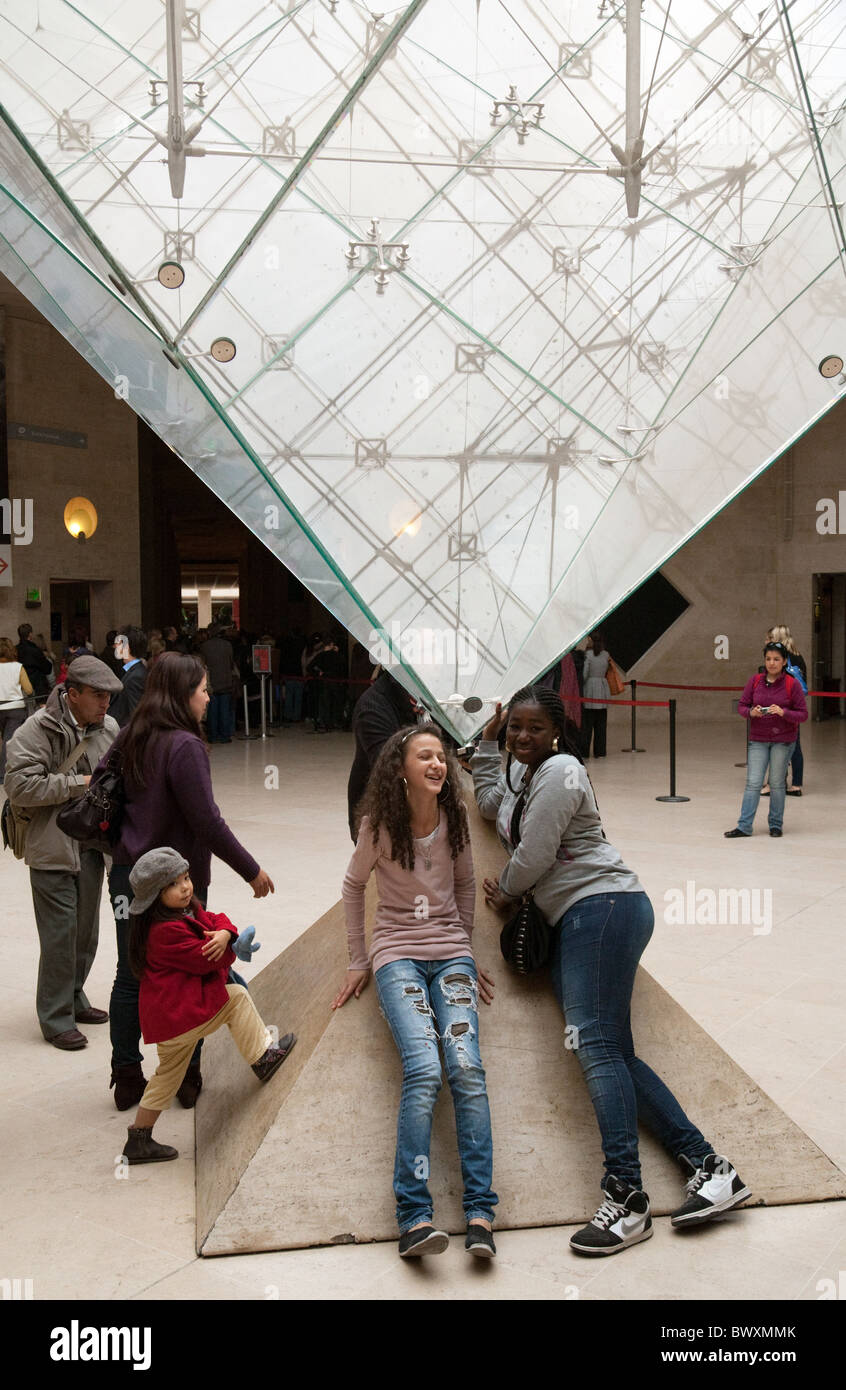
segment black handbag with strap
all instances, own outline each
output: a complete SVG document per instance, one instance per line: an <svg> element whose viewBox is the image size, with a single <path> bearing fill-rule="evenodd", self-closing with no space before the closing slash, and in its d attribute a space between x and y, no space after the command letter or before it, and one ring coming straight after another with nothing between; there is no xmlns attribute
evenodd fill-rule
<svg viewBox="0 0 846 1390"><path fill-rule="evenodd" d="M118 840L126 802L126 795L119 755L113 752L99 773L94 775L82 797L74 798L63 805L57 815L55 824L68 836L91 847L110 852Z"/></svg>
<svg viewBox="0 0 846 1390"><path fill-rule="evenodd" d="M517 912L505 923L500 936L500 949L505 960L521 975L526 975L544 967L548 963L552 939L551 929L534 901L533 890L529 889L523 896ZM519 825L526 799L524 790L516 802L511 821L510 832L512 843L516 846L521 842Z"/></svg>

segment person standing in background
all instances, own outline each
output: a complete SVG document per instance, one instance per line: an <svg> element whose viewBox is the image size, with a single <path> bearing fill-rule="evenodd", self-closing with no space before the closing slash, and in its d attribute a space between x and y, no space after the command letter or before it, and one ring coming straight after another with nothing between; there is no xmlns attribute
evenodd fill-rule
<svg viewBox="0 0 846 1390"><path fill-rule="evenodd" d="M0 781L5 774L8 744L26 717L26 706L25 697L33 695L33 689L23 666L17 658L15 647L9 639L0 637L0 734L2 738L2 749L0 753Z"/></svg>
<svg viewBox="0 0 846 1390"><path fill-rule="evenodd" d="M147 636L140 628L126 625L122 632L115 635L114 656L121 667L122 690L112 701L109 711L121 728L125 727L140 700L147 678L147 667L144 658L147 652Z"/></svg>
<svg viewBox="0 0 846 1390"><path fill-rule="evenodd" d="M769 771L770 783L769 833L772 838L782 837L787 765L791 756L799 723L807 719L807 709L799 680L787 673L788 653L782 642L768 642L764 649L765 673L756 672L746 684L738 706L738 714L745 719L749 716L749 741L747 747L747 779L737 827L723 833L730 839L750 837L765 776Z"/></svg>
<svg viewBox="0 0 846 1390"><path fill-rule="evenodd" d="M807 668L804 658L797 650L789 628L782 624L769 629L767 641L782 643L788 653L787 672L799 680L804 695L808 695ZM804 766L804 758L800 741L800 725L796 725L796 739L790 765L791 769L791 786L787 791L787 795L802 797Z"/></svg>
<svg viewBox="0 0 846 1390"><path fill-rule="evenodd" d="M210 744L217 743L229 744L232 740L232 694L234 655L231 643L224 638L216 626L212 626L198 650L207 667L210 698L207 719L207 735Z"/></svg>
<svg viewBox="0 0 846 1390"><path fill-rule="evenodd" d="M605 647L603 634L598 631L591 635L589 648L585 654L583 669L583 682L585 701L583 708L583 749L585 758L590 756L591 740L593 740L593 755L597 758L606 757L607 702L610 698L610 690L607 679L610 656Z"/></svg>
<svg viewBox="0 0 846 1390"><path fill-rule="evenodd" d="M103 852L78 843L56 825L58 809L71 798L83 796L97 762L108 752L118 732L117 724L107 713L110 695L121 690L120 682L108 667L91 654L81 654L73 661L65 684L56 686L45 705L21 726L9 748L4 788L12 804L32 810L23 857L29 869L34 909L41 948L36 999L38 1019L44 1039L61 1050L81 1050L87 1046L87 1037L79 1031L79 1023L100 1024L108 1022L108 1012L91 1007L83 988L94 962L98 941L100 899L104 870Z"/></svg>
<svg viewBox="0 0 846 1390"><path fill-rule="evenodd" d="M123 673L123 663L115 657L114 648L115 640L118 635L117 629L111 629L106 636L106 645L97 658L102 661L120 678Z"/></svg>
<svg viewBox="0 0 846 1390"><path fill-rule="evenodd" d="M417 721L417 708L411 697L386 669L381 669L369 688L362 694L355 707L352 719L352 729L355 739L355 753L348 783L348 820L352 841L357 843L359 827L359 804L364 796L371 771L384 745L392 733Z"/></svg>
<svg viewBox="0 0 846 1390"><path fill-rule="evenodd" d="M50 692L49 676L53 675L53 663L43 650L32 640L32 627L28 624L22 624L18 628L17 658L24 668L31 684L36 703L43 704Z"/></svg>

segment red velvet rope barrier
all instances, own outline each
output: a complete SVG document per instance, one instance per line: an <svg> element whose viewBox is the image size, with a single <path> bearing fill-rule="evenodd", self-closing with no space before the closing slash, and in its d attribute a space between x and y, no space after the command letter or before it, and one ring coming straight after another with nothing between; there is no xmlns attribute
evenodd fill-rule
<svg viewBox="0 0 846 1390"><path fill-rule="evenodd" d="M638 686L653 688L673 689L695 691L737 692L742 690L746 687L742 686L733 687L725 686L685 685L644 681L636 677ZM811 690L806 692L806 697L827 698L846 698L846 692L827 692Z"/></svg>

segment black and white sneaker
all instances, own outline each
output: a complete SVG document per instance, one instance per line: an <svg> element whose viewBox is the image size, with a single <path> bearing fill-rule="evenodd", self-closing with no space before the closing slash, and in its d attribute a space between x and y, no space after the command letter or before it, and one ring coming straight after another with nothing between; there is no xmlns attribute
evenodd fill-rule
<svg viewBox="0 0 846 1390"><path fill-rule="evenodd" d="M434 1228L430 1223L406 1232L400 1237L399 1246L399 1255L404 1258L443 1253L448 1248L449 1238L447 1234Z"/></svg>
<svg viewBox="0 0 846 1390"><path fill-rule="evenodd" d="M571 1237L569 1244L574 1252L588 1256L603 1256L610 1255L651 1237L653 1233L648 1195L644 1192L630 1187L612 1175L603 1189L606 1199L588 1224Z"/></svg>
<svg viewBox="0 0 846 1390"><path fill-rule="evenodd" d="M492 1258L497 1254L492 1232L475 1221L468 1225L465 1241L465 1250L480 1258Z"/></svg>
<svg viewBox="0 0 846 1390"><path fill-rule="evenodd" d="M687 1200L671 1214L671 1225L676 1228L699 1224L738 1205L750 1197L751 1193L729 1160L725 1157L713 1153L706 1156L698 1167L682 1154L681 1161L691 1176L686 1184Z"/></svg>

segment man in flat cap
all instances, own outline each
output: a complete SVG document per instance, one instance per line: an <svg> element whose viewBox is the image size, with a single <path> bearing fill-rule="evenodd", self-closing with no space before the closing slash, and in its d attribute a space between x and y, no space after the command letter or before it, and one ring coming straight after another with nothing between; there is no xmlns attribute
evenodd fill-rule
<svg viewBox="0 0 846 1390"><path fill-rule="evenodd" d="M109 1014L90 1005L83 988L95 958L98 939L100 897L104 871L102 851L84 847L61 831L55 821L60 807L71 798L83 794L97 765L118 733L118 723L106 714L111 697L123 689L120 679L99 659L86 653L73 660L64 684L55 686L45 705L24 722L9 743L4 787L11 803L34 811L27 830L24 857L30 871L31 888L41 949L36 1002L38 1018L44 1038L61 1050L80 1050L88 1041L77 1025L107 1023Z"/></svg>

